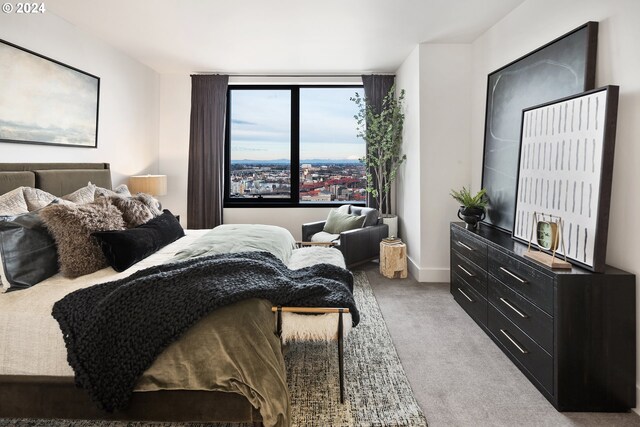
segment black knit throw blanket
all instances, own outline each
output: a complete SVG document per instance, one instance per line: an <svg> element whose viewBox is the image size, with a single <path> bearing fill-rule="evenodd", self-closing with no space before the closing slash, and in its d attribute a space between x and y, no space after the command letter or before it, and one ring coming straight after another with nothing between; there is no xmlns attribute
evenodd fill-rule
<svg viewBox="0 0 640 427"><path fill-rule="evenodd" d="M75 291L54 304L52 315L58 322L62 331L68 352L68 361L75 372L76 385L86 390L100 407L109 412L126 408L138 379L162 351L199 320L215 309L246 299L257 298L270 300L273 305L294 306L345 307L350 309L354 326L360 321L352 293L353 277L349 271L329 264L320 264L298 270L290 270L272 254L264 252L244 252L200 257L153 267L137 272L126 278Z"/></svg>

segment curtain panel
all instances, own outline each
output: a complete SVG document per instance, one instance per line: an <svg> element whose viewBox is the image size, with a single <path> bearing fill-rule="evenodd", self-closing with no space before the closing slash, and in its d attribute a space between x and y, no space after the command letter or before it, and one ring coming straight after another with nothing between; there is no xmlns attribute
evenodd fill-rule
<svg viewBox="0 0 640 427"><path fill-rule="evenodd" d="M209 229L221 224L223 219L224 179L224 149L225 119L227 100L228 75L191 75L192 87L189 150L187 204L187 227L193 229Z"/></svg>
<svg viewBox="0 0 640 427"><path fill-rule="evenodd" d="M384 99L395 82L395 75L373 75L362 75L366 103L373 108L374 113L379 114L382 108ZM381 206L381 214L391 214L391 196L387 194L385 206ZM374 206L374 200L370 193L367 196L367 206Z"/></svg>

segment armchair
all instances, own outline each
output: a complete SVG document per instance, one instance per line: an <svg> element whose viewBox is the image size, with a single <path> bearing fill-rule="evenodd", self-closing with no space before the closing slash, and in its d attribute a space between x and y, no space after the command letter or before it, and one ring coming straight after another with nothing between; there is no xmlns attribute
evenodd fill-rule
<svg viewBox="0 0 640 427"><path fill-rule="evenodd" d="M382 223L382 220L377 217L377 212L375 212L374 220L369 223L365 222L364 227L341 232L339 235L333 235L323 232L326 221L320 221L308 223L302 225L302 240L307 242L314 241L334 241L338 246L334 246L341 251L345 259L345 263L348 268L379 257L379 247L380 241L388 236L388 225ZM368 208L359 208L350 206L351 213L355 213L363 215L367 213Z"/></svg>

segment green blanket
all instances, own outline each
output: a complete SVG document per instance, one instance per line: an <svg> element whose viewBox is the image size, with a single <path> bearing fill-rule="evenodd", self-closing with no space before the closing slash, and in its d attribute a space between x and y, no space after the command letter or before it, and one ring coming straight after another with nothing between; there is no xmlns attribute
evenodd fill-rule
<svg viewBox="0 0 640 427"><path fill-rule="evenodd" d="M279 341L274 332L274 317L271 311L271 303L265 300L251 299L218 309L201 320L188 330L180 339L169 346L145 372L135 387L135 391L180 390L212 390L242 394L261 413L265 426L286 427L290 425L290 406L285 367Z"/></svg>
<svg viewBox="0 0 640 427"><path fill-rule="evenodd" d="M295 240L289 231L281 227L257 224L226 224L218 226L205 234L187 248L177 253L173 261L199 256L250 251L263 251L271 253L280 259L283 263L287 264L295 247Z"/></svg>

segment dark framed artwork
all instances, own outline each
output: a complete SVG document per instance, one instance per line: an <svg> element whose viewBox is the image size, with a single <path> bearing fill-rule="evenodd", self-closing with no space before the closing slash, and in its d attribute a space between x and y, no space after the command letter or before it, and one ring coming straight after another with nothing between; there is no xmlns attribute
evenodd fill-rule
<svg viewBox="0 0 640 427"><path fill-rule="evenodd" d="M488 75L483 166L482 173L482 187L486 188L490 201L487 210L487 216L484 222L511 233L513 227L518 163L520 120L523 109L591 89L595 87L595 75L598 22L589 22Z"/></svg>
<svg viewBox="0 0 640 427"><path fill-rule="evenodd" d="M0 142L54 145L97 148L98 114L100 78L0 39L0 109Z"/></svg>
<svg viewBox="0 0 640 427"><path fill-rule="evenodd" d="M528 243L534 229L531 216L534 212L553 215L562 218L563 224L561 236L564 244L558 248L558 253L566 255L569 261L595 272L603 272L605 264L616 128L619 86L608 86L527 109L522 112L521 139L517 193L513 238Z"/></svg>

